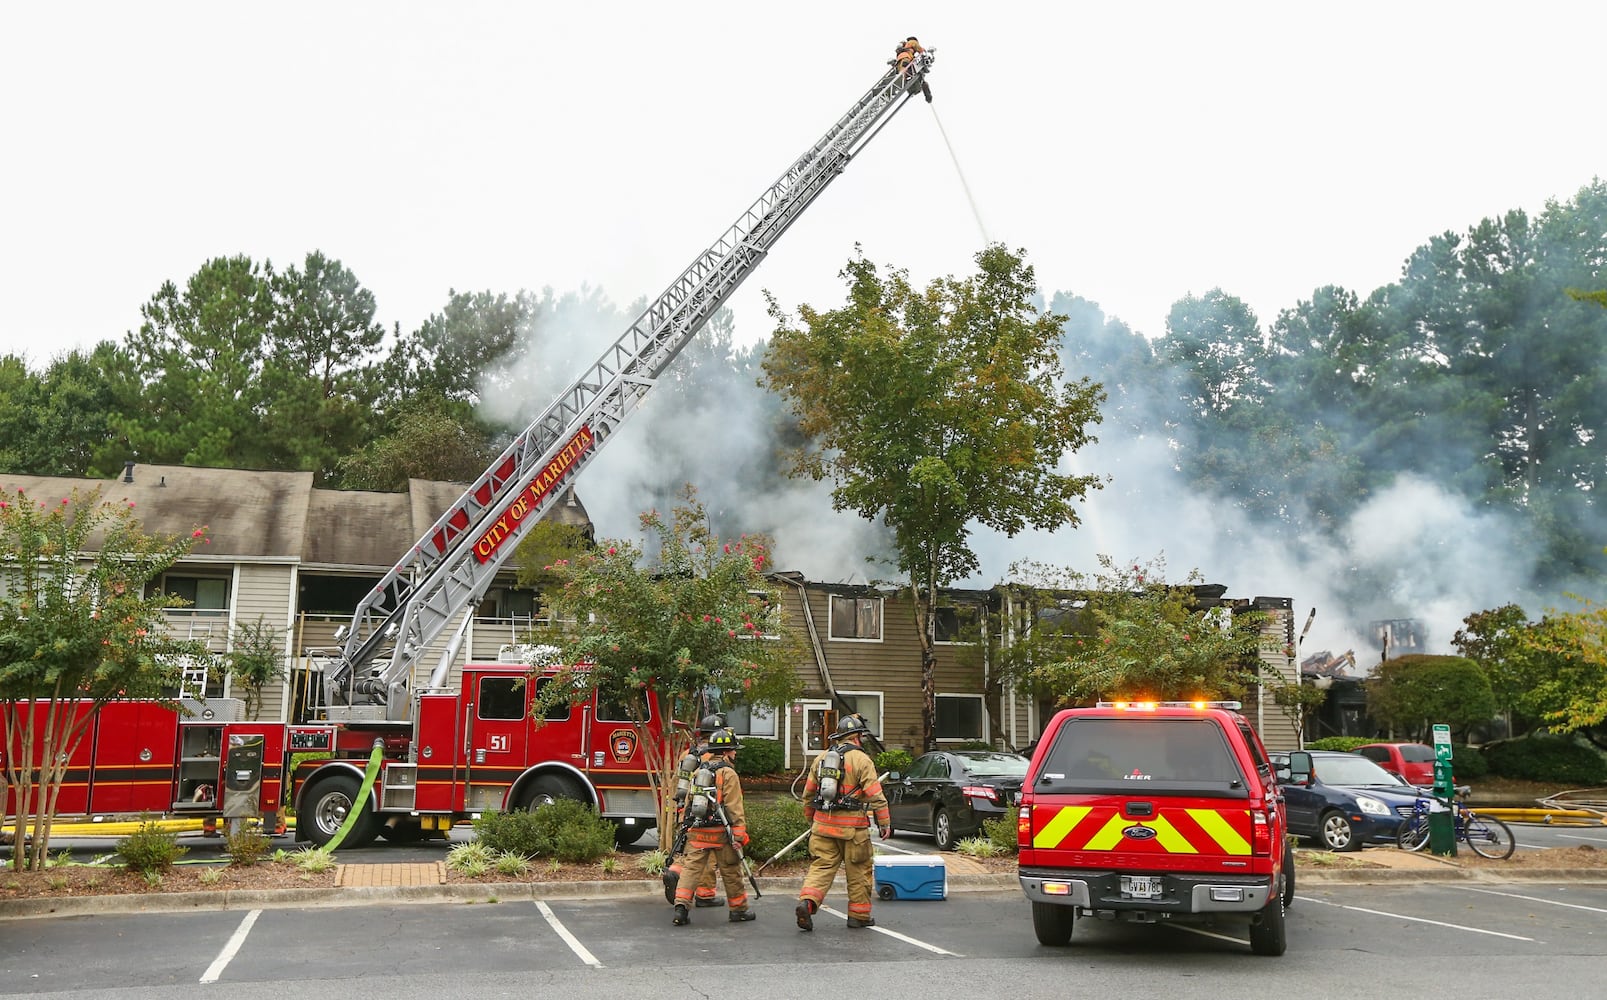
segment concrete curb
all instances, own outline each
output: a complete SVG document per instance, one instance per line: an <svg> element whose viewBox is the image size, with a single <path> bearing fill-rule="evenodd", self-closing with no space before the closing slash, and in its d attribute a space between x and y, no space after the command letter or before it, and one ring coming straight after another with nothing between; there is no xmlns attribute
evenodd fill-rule
<svg viewBox="0 0 1607 1000"><path fill-rule="evenodd" d="M0 920L104 914L234 911L275 908L342 907L459 902L466 905L494 905L552 899L639 899L661 902L663 889L658 879L559 883L465 883L430 886L380 886L211 891L26 899L0 903ZM1297 871L1297 891L1315 886L1475 882L1483 884L1512 884L1558 882L1573 884L1607 884L1607 870L1581 869L1540 869L1494 874L1476 869L1448 868L1444 870L1358 869L1339 871ZM949 875L949 892L1016 890L1020 886L1015 874ZM791 898L792 888L776 880L778 892L766 894Z"/></svg>

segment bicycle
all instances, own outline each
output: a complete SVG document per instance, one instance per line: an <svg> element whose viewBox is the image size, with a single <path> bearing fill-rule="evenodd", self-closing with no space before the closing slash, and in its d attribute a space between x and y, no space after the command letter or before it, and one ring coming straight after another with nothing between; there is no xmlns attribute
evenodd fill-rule
<svg viewBox="0 0 1607 1000"><path fill-rule="evenodd" d="M1454 825L1454 841L1466 843L1476 854L1489 859L1504 860L1512 855L1516 846L1515 838L1508 826L1501 820L1480 814L1466 807L1463 801L1472 790L1467 786L1457 786L1455 799L1450 803ZM1400 828L1397 835L1397 845L1405 851L1419 851L1430 842L1429 817L1435 798L1424 796L1417 799L1411 816Z"/></svg>

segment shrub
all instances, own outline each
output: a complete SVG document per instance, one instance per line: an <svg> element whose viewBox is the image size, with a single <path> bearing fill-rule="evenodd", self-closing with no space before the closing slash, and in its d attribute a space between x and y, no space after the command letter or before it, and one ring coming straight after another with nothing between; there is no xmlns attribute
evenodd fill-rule
<svg viewBox="0 0 1607 1000"><path fill-rule="evenodd" d="M982 826L983 835L1000 849L1001 853L1018 854L1017 821L1012 815L999 818L984 820Z"/></svg>
<svg viewBox="0 0 1607 1000"><path fill-rule="evenodd" d="M804 817L802 805L790 797L771 800L749 800L746 804L747 829L750 837L745 853L752 858L767 861L790 842L810 828ZM807 838L790 850L782 860L802 859L807 853Z"/></svg>
<svg viewBox="0 0 1607 1000"><path fill-rule="evenodd" d="M188 848L177 845L177 834L161 829L150 817L146 815L137 831L117 843L114 850L128 869L146 876L167 871L181 857L188 852Z"/></svg>
<svg viewBox="0 0 1607 1000"><path fill-rule="evenodd" d="M266 855L271 845L271 839L259 829L241 829L240 831L227 834L225 841L225 850L231 859L231 864L243 867L253 866Z"/></svg>
<svg viewBox="0 0 1607 1000"><path fill-rule="evenodd" d="M776 774L784 769L784 750L782 744L775 740L753 737L743 737L735 761L735 768L739 775L746 776Z"/></svg>
<svg viewBox="0 0 1607 1000"><path fill-rule="evenodd" d="M956 846L958 852L967 856L976 857L994 857L1004 853L998 844L989 837L985 836L974 836L962 839Z"/></svg>
<svg viewBox="0 0 1607 1000"><path fill-rule="evenodd" d="M591 805L570 799L560 799L530 811L486 812L473 822L477 840L493 852L513 853L527 857L550 857L566 862L590 862L614 852L616 826L598 814Z"/></svg>
<svg viewBox="0 0 1607 1000"><path fill-rule="evenodd" d="M1306 743L1304 749L1328 751L1349 752L1360 746L1381 741L1366 737L1333 736L1323 738Z"/></svg>
<svg viewBox="0 0 1607 1000"><path fill-rule="evenodd" d="M665 851L661 849L655 849L644 853L638 856L636 862L638 867L646 874L653 877L661 876L669 863L669 859Z"/></svg>
<svg viewBox="0 0 1607 1000"><path fill-rule="evenodd" d="M895 771L902 773L908 773L913 763L913 758L909 751L899 749L894 750L888 750L875 756L875 764L879 774Z"/></svg>
<svg viewBox="0 0 1607 1000"><path fill-rule="evenodd" d="M501 874L512 876L522 876L527 874L531 867L530 860L522 855L505 852L495 855L494 869Z"/></svg>
<svg viewBox="0 0 1607 1000"><path fill-rule="evenodd" d="M1509 778L1583 786L1607 783L1607 760L1595 749L1579 744L1570 738L1545 735L1535 735L1525 738L1491 745L1483 748L1483 755L1491 773Z"/></svg>
<svg viewBox="0 0 1607 1000"><path fill-rule="evenodd" d="M484 843L474 841L454 846L448 851L445 862L448 868L455 871L467 873L468 870L477 868L482 873L491 864L494 854Z"/></svg>
<svg viewBox="0 0 1607 1000"><path fill-rule="evenodd" d="M336 865L335 856L326 849L309 847L297 852L293 857L295 866L303 872L312 873L323 873Z"/></svg>
<svg viewBox="0 0 1607 1000"><path fill-rule="evenodd" d="M1481 750L1470 746L1457 744L1452 746L1452 761L1454 773L1457 781L1463 783L1487 776L1491 770Z"/></svg>

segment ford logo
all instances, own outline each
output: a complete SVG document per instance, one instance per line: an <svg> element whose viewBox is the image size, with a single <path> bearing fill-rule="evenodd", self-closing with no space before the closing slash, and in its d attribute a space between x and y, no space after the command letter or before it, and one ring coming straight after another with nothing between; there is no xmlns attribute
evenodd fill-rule
<svg viewBox="0 0 1607 1000"><path fill-rule="evenodd" d="M1154 838L1158 832L1152 828L1138 825L1125 828L1122 832L1124 837L1135 840L1144 841Z"/></svg>

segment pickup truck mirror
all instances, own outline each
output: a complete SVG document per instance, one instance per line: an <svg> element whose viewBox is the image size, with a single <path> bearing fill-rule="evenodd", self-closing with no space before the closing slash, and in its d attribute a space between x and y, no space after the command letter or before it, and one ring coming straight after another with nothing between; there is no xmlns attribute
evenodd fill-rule
<svg viewBox="0 0 1607 1000"><path fill-rule="evenodd" d="M1311 755L1303 750L1290 753L1289 772L1289 781L1304 785L1311 785L1313 778L1314 769Z"/></svg>

